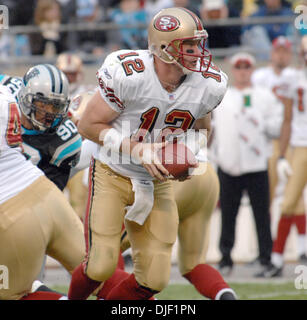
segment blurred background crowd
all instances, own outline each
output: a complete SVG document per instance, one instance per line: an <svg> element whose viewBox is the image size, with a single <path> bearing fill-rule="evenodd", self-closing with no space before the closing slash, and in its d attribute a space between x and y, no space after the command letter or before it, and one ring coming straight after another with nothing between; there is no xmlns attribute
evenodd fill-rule
<svg viewBox="0 0 307 320"><path fill-rule="evenodd" d="M307 29L296 29L294 23L296 7L301 4L307 4L307 0L171 0L4 0L0 3L7 7L9 12L9 30L0 29L0 61L7 67L7 57L13 63L12 58L28 57L40 55L50 58L65 51L80 53L90 61L104 57L107 53L119 48L135 49L139 48L143 49L147 47L147 34L146 27L153 15L163 8L170 7L186 7L201 17L209 34L208 46L213 52L215 57L224 57L239 47L247 48L260 60L268 60L272 41L278 36L286 36L293 42L299 42L298 38L305 33Z"/></svg>

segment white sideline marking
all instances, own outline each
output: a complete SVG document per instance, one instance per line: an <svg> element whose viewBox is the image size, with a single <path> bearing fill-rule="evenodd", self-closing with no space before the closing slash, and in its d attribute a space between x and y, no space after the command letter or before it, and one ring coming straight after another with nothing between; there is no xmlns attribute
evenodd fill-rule
<svg viewBox="0 0 307 320"><path fill-rule="evenodd" d="M305 294L307 294L307 291L305 290L296 290L294 291L286 291L278 292L253 295L247 295L246 298L249 299L269 298L272 298L277 297L282 295L291 296L295 296ZM239 298L240 300L240 297Z"/></svg>

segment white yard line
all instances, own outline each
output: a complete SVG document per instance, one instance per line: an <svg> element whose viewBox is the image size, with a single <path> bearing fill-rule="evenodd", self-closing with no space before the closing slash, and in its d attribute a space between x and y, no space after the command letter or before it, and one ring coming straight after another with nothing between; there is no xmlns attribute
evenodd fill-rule
<svg viewBox="0 0 307 320"><path fill-rule="evenodd" d="M244 296L244 299L262 299L278 297L283 296L296 296L304 294L306 294L306 298L307 296L307 291L305 290L299 290L293 289L296 291L289 291L275 292L260 294L250 295ZM239 298L240 300L240 297Z"/></svg>

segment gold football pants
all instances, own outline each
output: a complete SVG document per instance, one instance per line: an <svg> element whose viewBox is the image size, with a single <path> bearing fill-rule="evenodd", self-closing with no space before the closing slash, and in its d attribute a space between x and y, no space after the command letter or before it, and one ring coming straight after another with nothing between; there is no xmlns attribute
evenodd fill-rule
<svg viewBox="0 0 307 320"><path fill-rule="evenodd" d="M83 221L84 217L85 211L86 208L88 188L83 184L83 176L85 173L84 169L76 174L70 179L68 181L66 188L68 189L69 193L69 200L74 210L77 214Z"/></svg>
<svg viewBox="0 0 307 320"><path fill-rule="evenodd" d="M89 198L85 223L85 228L87 255L85 262L85 272L92 280L105 281L112 275L116 267L119 254L122 227L124 222L131 245L135 279L139 284L154 290L160 291L168 284L171 268L171 251L176 238L178 226L178 216L176 204L174 198L172 185L169 181L162 183L154 182L154 204L150 214L143 225L125 220L126 206L131 206L135 200L130 179L117 174L107 166L97 160L93 160L90 167Z"/></svg>
<svg viewBox="0 0 307 320"><path fill-rule="evenodd" d="M201 169L205 166L206 170L203 174L194 176L189 180L182 182L176 181L172 181L176 204L177 204L179 219L178 238L179 242L178 249L178 263L181 274L183 275L191 271L197 265L205 262L206 255L208 248L210 232L210 218L217 204L219 196L219 180L217 174L209 163L200 163ZM130 246L126 231L124 230L122 234L121 250L124 251Z"/></svg>
<svg viewBox="0 0 307 320"><path fill-rule="evenodd" d="M282 215L305 214L305 209L303 197L303 192L307 182L307 147L295 147L292 152L291 157L290 163L292 168L293 173L289 178L285 189L283 202L282 205Z"/></svg>
<svg viewBox="0 0 307 320"><path fill-rule="evenodd" d="M207 166L206 172L201 175L193 176L191 180L183 182L174 181L173 183L176 202L179 216L178 243L178 263L181 274L183 275L189 272L196 266L205 262L206 254L208 249L210 232L210 218L217 204L219 196L219 180L217 174L209 163L205 164L201 164Z"/></svg>
<svg viewBox="0 0 307 320"><path fill-rule="evenodd" d="M275 196L275 193L276 187L278 183L277 164L280 155L279 140L280 139L276 139L272 140L272 154L268 161L268 166L269 186L270 198L270 202L271 204ZM291 153L291 149L289 146L286 152L285 157L290 163Z"/></svg>
<svg viewBox="0 0 307 320"><path fill-rule="evenodd" d="M8 300L19 299L30 291L33 282L39 273L42 265L45 254L47 254L58 261L70 272L81 263L85 254L85 247L82 223L73 210L62 192L49 180L44 175L36 180L28 187L17 195L0 205L0 265L4 265L8 268L9 276L9 289L0 289L0 300Z"/></svg>

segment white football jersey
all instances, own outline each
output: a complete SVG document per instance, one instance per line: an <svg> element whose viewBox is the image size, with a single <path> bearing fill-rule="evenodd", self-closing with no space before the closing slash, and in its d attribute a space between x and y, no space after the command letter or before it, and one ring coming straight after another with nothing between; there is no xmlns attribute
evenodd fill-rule
<svg viewBox="0 0 307 320"><path fill-rule="evenodd" d="M288 98L293 99L293 103L292 112L293 116L291 126L291 130L290 145L294 147L307 147L307 76L304 71L300 71L297 75L296 81L292 83L287 95Z"/></svg>
<svg viewBox="0 0 307 320"><path fill-rule="evenodd" d="M0 85L3 85L8 88L11 95L13 95L17 102L18 98L18 93L20 90L22 86L23 80L21 77L13 77L8 75L2 74L0 74Z"/></svg>
<svg viewBox="0 0 307 320"><path fill-rule="evenodd" d="M39 177L44 173L35 166L23 156L21 146L21 136L20 117L18 107L15 99L7 87L0 86L0 204L8 200L16 195L34 182Z"/></svg>
<svg viewBox="0 0 307 320"><path fill-rule="evenodd" d="M273 91L277 97L283 97L290 87L294 80L296 81L298 70L291 67L288 67L282 70L281 74L276 74L271 66L259 68L252 74L252 81L253 85L264 86L269 89Z"/></svg>
<svg viewBox="0 0 307 320"><path fill-rule="evenodd" d="M213 113L214 123L215 155L215 160L222 170L231 175L236 176L248 173L267 170L268 158L270 155L270 139L278 137L283 117L283 107L271 90L258 86L254 86L241 90L235 87L229 87L225 96L221 104Z"/></svg>
<svg viewBox="0 0 307 320"><path fill-rule="evenodd" d="M185 131L193 127L195 120L202 118L220 104L226 91L228 78L224 73L214 66L205 73L199 73L195 72L187 76L180 86L174 91L170 93L163 88L155 72L153 55L147 50L120 50L109 55L97 73L101 95L111 108L118 112L119 116L111 123L113 127L127 137L133 136L138 137L142 129L148 133L146 140L150 142L156 141L164 128L172 131L179 129ZM118 173L131 178L153 179L142 165L132 162L128 156L116 154L112 158L106 149L98 144L95 158L107 164Z"/></svg>

